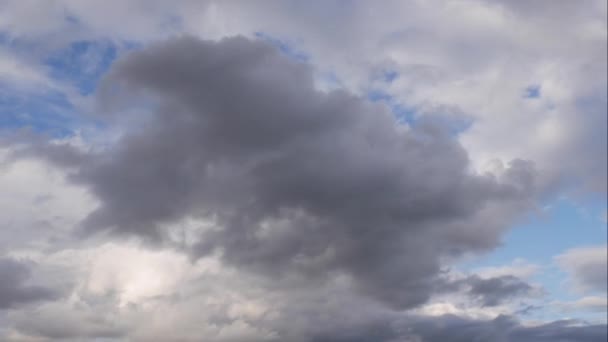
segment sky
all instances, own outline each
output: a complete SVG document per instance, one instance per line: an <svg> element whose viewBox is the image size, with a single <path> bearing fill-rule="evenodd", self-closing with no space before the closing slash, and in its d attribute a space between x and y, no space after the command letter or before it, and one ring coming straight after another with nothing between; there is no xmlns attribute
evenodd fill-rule
<svg viewBox="0 0 608 342"><path fill-rule="evenodd" d="M0 0L0 341L198 341L221 342L262 341L315 342L606 341L607 329L607 5L603 0L560 1L454 0L422 1L314 1Z"/></svg>

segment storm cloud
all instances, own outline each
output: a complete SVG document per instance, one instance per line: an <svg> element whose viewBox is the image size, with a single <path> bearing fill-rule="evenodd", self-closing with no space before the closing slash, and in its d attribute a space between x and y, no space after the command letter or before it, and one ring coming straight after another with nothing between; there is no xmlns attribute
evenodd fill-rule
<svg viewBox="0 0 608 342"><path fill-rule="evenodd" d="M400 124L385 107L374 105L344 91L321 92L315 89L310 66L288 59L266 43L237 37L214 42L185 37L162 42L132 53L114 65L99 90L100 117L110 124L119 123L126 132L118 142L106 149L81 156L66 152L44 155L53 161L53 155L71 157L58 160L74 169L71 179L88 187L102 204L82 222L82 229L89 234L105 232L120 236L138 236L154 243L173 243L196 258L218 252L228 264L277 279L280 275L320 279L334 273L350 276L360 291L398 308L412 307L426 302L441 271L440 258L487 250L497 245L503 232L521 212L530 208L535 194L535 172L532 163L515 159L500 175L472 173L466 152L447 130L421 119L413 128ZM196 237L177 241L166 227L188 218L206 222L208 228L193 229Z"/></svg>

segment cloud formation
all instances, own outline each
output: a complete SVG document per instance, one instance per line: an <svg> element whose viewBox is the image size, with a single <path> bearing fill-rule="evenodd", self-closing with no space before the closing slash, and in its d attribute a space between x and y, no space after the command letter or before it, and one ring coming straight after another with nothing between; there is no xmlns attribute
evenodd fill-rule
<svg viewBox="0 0 608 342"><path fill-rule="evenodd" d="M0 341L160 341L378 341L382 342L485 341L606 341L606 247L571 249L554 259L564 272L554 275L541 258L551 259L563 246L576 247L579 238L536 236L527 223L505 236L533 207L549 205L559 194L598 195L605 208L606 180L606 0L532 2L491 0L383 1L268 1L262 4L249 1L60 0L48 1L0 0L0 285ZM496 248L504 235L508 244L465 273L461 264ZM510 244L525 234L548 245L537 249ZM523 258L505 266L493 257ZM583 298L561 297L571 288ZM568 213L543 212L567 220ZM583 319L553 321L560 316ZM585 228L570 234L592 234ZM24 127L31 132L24 134L13 132Z"/></svg>
<svg viewBox="0 0 608 342"><path fill-rule="evenodd" d="M390 113L343 91L316 92L309 67L292 61L262 42L236 38L213 42L187 37L166 41L133 53L117 63L102 85L100 98L103 115L112 120L126 114L135 97L145 98L149 108L115 145L101 152L67 160L78 168L71 178L89 188L102 204L81 223L86 231L134 235L156 242L172 239L162 226L190 217L212 222L212 229L203 230L186 249L196 257L219 252L227 263L267 275L292 274L316 277L342 271L354 278L361 291L397 307L411 307L426 301L440 272L440 257L485 250L497 245L501 234L516 216L529 208L535 196L535 172L530 162L516 160L499 175L471 173L464 149L442 128L421 121L413 130L399 125ZM67 153L46 153L44 157L64 163Z"/></svg>

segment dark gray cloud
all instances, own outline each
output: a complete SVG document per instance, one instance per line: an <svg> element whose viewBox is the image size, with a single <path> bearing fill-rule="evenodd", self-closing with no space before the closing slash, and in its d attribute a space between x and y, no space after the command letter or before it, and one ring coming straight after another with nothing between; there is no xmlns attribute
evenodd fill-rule
<svg viewBox="0 0 608 342"><path fill-rule="evenodd" d="M534 287L527 282L516 276L510 275L505 275L493 277L481 277L475 273L461 278L455 279L443 278L438 280L435 285L434 291L438 294L453 294L458 293L466 295L482 307L490 307L499 305L514 300L527 298L542 294L542 289ZM530 311L529 307L526 311Z"/></svg>
<svg viewBox="0 0 608 342"><path fill-rule="evenodd" d="M50 289L40 286L28 285L27 282L30 277L30 272L28 266L22 262L8 258L0 258L0 309L6 309L29 303L52 299L57 297L57 293Z"/></svg>
<svg viewBox="0 0 608 342"><path fill-rule="evenodd" d="M470 287L467 294L480 301L483 306L495 306L519 296L529 295L533 289L531 285L514 276L507 275L503 276L485 279L477 276L468 277L465 282Z"/></svg>
<svg viewBox="0 0 608 342"><path fill-rule="evenodd" d="M44 156L78 168L71 178L89 187L102 204L81 223L87 233L108 232L119 235L135 235L158 243L168 238L162 226L190 216L213 221L217 229L206 231L189 251L195 257L220 252L227 263L266 275L299 274L312 279L334 273L345 273L354 279L359 290L394 306L409 307L423 303L431 292L440 269L440 257L493 248L513 219L529 207L534 195L535 175L533 166L527 161L515 160L502 176L471 174L466 152L442 127L421 121L411 130L399 125L388 111L340 90L324 94L314 89L311 68L286 58L262 42L238 38L209 42L187 37L165 41L129 55L115 65L102 85L99 98L105 119L124 124L126 132L118 143L101 152L84 156L53 150ZM145 114L128 115L134 107Z"/></svg>

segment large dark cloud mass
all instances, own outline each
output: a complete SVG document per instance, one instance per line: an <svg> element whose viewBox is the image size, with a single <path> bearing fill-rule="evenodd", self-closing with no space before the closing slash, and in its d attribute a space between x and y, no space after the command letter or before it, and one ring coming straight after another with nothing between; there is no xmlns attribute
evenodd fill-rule
<svg viewBox="0 0 608 342"><path fill-rule="evenodd" d="M532 163L516 159L499 174L478 174L472 171L467 154L450 132L435 123L418 120L412 127L399 124L389 111L343 91L321 92L315 89L311 69L284 56L265 43L235 37L214 42L185 37L165 41L134 52L115 63L99 89L100 118L110 125L118 124L123 136L103 149L79 150L64 144L47 144L31 138L12 147L14 155L41 156L65 168L71 180L86 187L100 203L79 225L86 235L109 233L112 238L137 237L157 247L171 248L187 254L194 260L208 256L219 257L226 279L201 278L167 297L154 297L154 302L206 312L200 319L200 331L214 332L209 341L371 342L418 341L605 341L607 326L565 321L528 326L507 315L488 321L448 315L428 317L411 310L427 302L434 295L463 295L485 309L533 295L533 286L512 275L485 278L470 274L454 279L443 268L444 260L496 247L503 232L533 204L537 195L537 181ZM15 317L19 333L51 339L124 338L147 341L152 337L142 329L129 330L131 314L147 312L146 305L129 304L113 311L111 302L122 297L111 290L89 293L85 285L81 302L50 305ZM51 297L46 289L23 285L27 274L19 263L0 260L0 309ZM238 314L239 295L261 300L256 314ZM94 313L101 302L125 322ZM209 289L223 288L230 300ZM245 331L240 335L224 335L224 330ZM75 308L86 315L63 315ZM236 269L238 280L228 277ZM178 331L165 335L177 339Z"/></svg>
<svg viewBox="0 0 608 342"><path fill-rule="evenodd" d="M230 264L262 274L297 274L313 278L339 272L353 278L359 290L396 307L411 307L425 302L440 271L440 258L493 247L514 217L529 207L534 191L534 171L530 162L514 161L501 176L472 174L466 153L449 133L423 120L411 129L399 124L388 111L340 90L324 93L315 90L310 68L290 60L266 44L239 37L213 42L179 37L133 53L118 62L102 85L100 99L105 118L129 123L125 134L116 144L99 153L89 155L74 174L74 179L88 186L102 203L83 223L85 231L135 235L157 242L167 239L163 226L189 216L212 221L215 228L201 233L197 243L186 248L196 257L218 252ZM148 111L142 115L130 114L133 103ZM71 157L60 161L75 164L79 158Z"/></svg>

